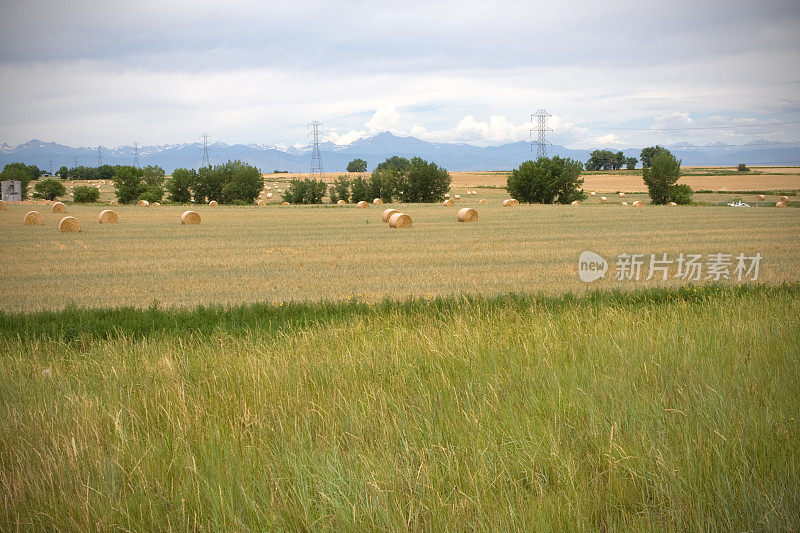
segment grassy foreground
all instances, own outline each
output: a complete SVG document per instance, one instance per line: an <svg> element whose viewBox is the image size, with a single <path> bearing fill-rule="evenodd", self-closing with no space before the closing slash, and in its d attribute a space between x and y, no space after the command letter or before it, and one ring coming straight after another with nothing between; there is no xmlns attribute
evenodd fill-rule
<svg viewBox="0 0 800 533"><path fill-rule="evenodd" d="M123 530L402 529L656 529L797 530L800 504L800 287L788 285L772 287L710 287L592 294L582 298L517 296L462 298L378 304L300 304L177 311L147 310L70 310L30 315L0 314L0 530ZM121 324L106 331L104 321Z"/></svg>

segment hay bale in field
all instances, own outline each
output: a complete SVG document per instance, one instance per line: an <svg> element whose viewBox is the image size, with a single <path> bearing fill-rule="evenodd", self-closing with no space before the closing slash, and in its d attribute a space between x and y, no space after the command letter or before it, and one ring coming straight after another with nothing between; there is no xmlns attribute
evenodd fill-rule
<svg viewBox="0 0 800 533"><path fill-rule="evenodd" d="M337 202L337 205L346 205L347 203L347 201L343 199L339 199Z"/></svg>
<svg viewBox="0 0 800 533"><path fill-rule="evenodd" d="M24 225L41 225L43 218L39 212L34 210L35 211L30 211L25 215L24 220Z"/></svg>
<svg viewBox="0 0 800 533"><path fill-rule="evenodd" d="M118 217L116 213L112 210L103 210L99 215L98 219L100 223L118 223Z"/></svg>
<svg viewBox="0 0 800 533"><path fill-rule="evenodd" d="M761 201L765 201L766 197L765 195L761 194L759 195L758 196L758 200Z"/></svg>
<svg viewBox="0 0 800 533"><path fill-rule="evenodd" d="M645 205L644 202L638 200L634 202L633 202L632 206L635 207L642 207Z"/></svg>
<svg viewBox="0 0 800 533"><path fill-rule="evenodd" d="M375 198L372 203L375 205L381 205L384 203L382 199L380 198Z"/></svg>
<svg viewBox="0 0 800 533"><path fill-rule="evenodd" d="M114 199L109 202L109 205L118 205L118 200Z"/></svg>
<svg viewBox="0 0 800 533"><path fill-rule="evenodd" d="M55 213L65 213L66 211L66 205L61 202L56 202L52 204L52 212Z"/></svg>
<svg viewBox="0 0 800 533"><path fill-rule="evenodd" d="M267 193L266 198L269 199L273 198L273 193Z"/></svg>
<svg viewBox="0 0 800 533"><path fill-rule="evenodd" d="M138 206L136 207L146 207L150 206L150 205L149 201L145 200L139 200L136 205Z"/></svg>
<svg viewBox="0 0 800 533"><path fill-rule="evenodd" d="M456 200L460 200L461 198L461 196L459 195L455 195L454 198Z"/></svg>
<svg viewBox="0 0 800 533"><path fill-rule="evenodd" d="M677 203L675 202L669 202L668 205L671 206L677 206Z"/></svg>
<svg viewBox="0 0 800 533"><path fill-rule="evenodd" d="M443 205L446 206L454 206L455 204L453 200L449 199L445 199L443 202Z"/></svg>
<svg viewBox="0 0 800 533"><path fill-rule="evenodd" d="M512 207L518 205L519 205L519 201L513 198L510 198L503 201L503 207Z"/></svg>
<svg viewBox="0 0 800 533"><path fill-rule="evenodd" d="M183 212L181 216L181 223L185 225L196 224L201 224L201 217L196 211L188 210Z"/></svg>
<svg viewBox="0 0 800 533"><path fill-rule="evenodd" d="M478 214L476 210L471 208L463 208L459 210L457 215L459 222L478 222Z"/></svg>
<svg viewBox="0 0 800 533"><path fill-rule="evenodd" d="M280 204L283 206L288 206L290 205L289 202L285 201L284 201Z"/></svg>
<svg viewBox="0 0 800 533"><path fill-rule="evenodd" d="M208 205L211 207L217 207L219 205L217 201L215 200L211 200Z"/></svg>
<svg viewBox="0 0 800 533"><path fill-rule="evenodd" d="M151 204L153 207L159 207L162 205L158 202L155 202Z"/></svg>
<svg viewBox="0 0 800 533"><path fill-rule="evenodd" d="M477 202L480 204L484 204L488 203L488 200L484 199L481 199Z"/></svg>
<svg viewBox="0 0 800 533"><path fill-rule="evenodd" d="M257 205L260 206L266 206L266 201L262 199L263 200L258 200Z"/></svg>
<svg viewBox="0 0 800 533"><path fill-rule="evenodd" d="M412 221L410 216L406 214L400 212L396 212L390 216L388 222L390 227L395 228L410 228L412 225Z"/></svg>
<svg viewBox="0 0 800 533"><path fill-rule="evenodd" d="M79 232L81 227L79 222L77 218L70 216L66 216L60 221L59 226L61 232L64 233L75 232Z"/></svg>
<svg viewBox="0 0 800 533"><path fill-rule="evenodd" d="M385 209L382 214L382 218L383 222L388 222L391 216L394 214L400 212L396 209L390 208L389 209Z"/></svg>
<svg viewBox="0 0 800 533"><path fill-rule="evenodd" d="M619 192L618 195L618 197L623 198L625 197L625 193L623 192Z"/></svg>
<svg viewBox="0 0 800 533"><path fill-rule="evenodd" d="M571 202L571 205L579 205L581 201L575 200Z"/></svg>
<svg viewBox="0 0 800 533"><path fill-rule="evenodd" d="M603 196L601 196L600 199L601 203L606 203L607 201L607 197Z"/></svg>
<svg viewBox="0 0 800 533"><path fill-rule="evenodd" d="M450 198L450 194L448 193L447 192L444 196L444 198Z"/></svg>
<svg viewBox="0 0 800 533"><path fill-rule="evenodd" d="M786 203L790 200L789 199L788 196L781 196L779 200L780 201Z"/></svg>
<svg viewBox="0 0 800 533"><path fill-rule="evenodd" d="M5 210L7 206L5 201L1 200L0 201L0 210Z"/></svg>
<svg viewBox="0 0 800 533"><path fill-rule="evenodd" d="M624 201L620 203L622 204L620 205L624 206L628 206L628 202Z"/></svg>
<svg viewBox="0 0 800 533"><path fill-rule="evenodd" d="M593 191L589 193L592 197L596 196L596 192L594 191Z"/></svg>
<svg viewBox="0 0 800 533"><path fill-rule="evenodd" d="M786 202L785 202L780 201L776 203L776 207L779 208L784 208L788 207Z"/></svg>
<svg viewBox="0 0 800 533"><path fill-rule="evenodd" d="M357 208L361 209L365 209L368 208L369 204L365 201L359 201L357 204Z"/></svg>

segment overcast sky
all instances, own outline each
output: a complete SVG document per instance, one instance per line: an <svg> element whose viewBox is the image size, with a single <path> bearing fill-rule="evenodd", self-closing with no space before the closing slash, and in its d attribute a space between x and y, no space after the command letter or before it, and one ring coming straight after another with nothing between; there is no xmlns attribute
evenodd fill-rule
<svg viewBox="0 0 800 533"><path fill-rule="evenodd" d="M0 23L0 141L15 145L34 138L79 146L196 142L203 131L226 143L307 144L307 123L323 121L326 139L342 144L383 131L430 140L488 145L529 139L530 115L542 107L551 113L552 142L572 147L632 147L685 141L701 145L717 140L738 145L757 139L800 141L800 1L662 2L655 7L641 1L513 2L380 2L311 2L41 1L3 1Z"/></svg>

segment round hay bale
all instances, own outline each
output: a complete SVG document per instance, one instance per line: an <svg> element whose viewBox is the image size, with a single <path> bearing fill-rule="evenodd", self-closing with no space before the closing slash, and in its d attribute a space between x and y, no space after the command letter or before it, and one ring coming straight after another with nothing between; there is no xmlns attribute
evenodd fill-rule
<svg viewBox="0 0 800 533"><path fill-rule="evenodd" d="M390 227L395 228L409 228L412 226L412 222L411 217L406 214L400 212L396 212L390 216L388 222Z"/></svg>
<svg viewBox="0 0 800 533"><path fill-rule="evenodd" d="M575 200L571 202L571 205L579 205L581 201Z"/></svg>
<svg viewBox="0 0 800 533"><path fill-rule="evenodd" d="M43 220L42 215L37 211L29 211L24 218L24 225L41 225Z"/></svg>
<svg viewBox="0 0 800 533"><path fill-rule="evenodd" d="M383 222L388 222L390 218L393 214L400 212L396 209L388 208L390 209L385 209L382 214L382 218Z"/></svg>
<svg viewBox="0 0 800 533"><path fill-rule="evenodd" d="M669 202L668 205L671 206L677 206L677 203L673 202Z"/></svg>
<svg viewBox="0 0 800 533"><path fill-rule="evenodd" d="M789 199L788 196L781 196L779 200L780 201L786 203L790 200Z"/></svg>
<svg viewBox="0 0 800 533"><path fill-rule="evenodd" d="M109 202L109 205L118 205L118 200L114 199Z"/></svg>
<svg viewBox="0 0 800 533"><path fill-rule="evenodd" d="M459 210L457 215L459 222L478 222L478 213L475 209L469 208L463 208Z"/></svg>
<svg viewBox="0 0 800 533"><path fill-rule="evenodd" d="M155 202L151 205L154 207L159 207L162 205L158 202Z"/></svg>
<svg viewBox="0 0 800 533"><path fill-rule="evenodd" d="M596 196L596 192L595 191L591 191L593 192L590 192L590 196Z"/></svg>
<svg viewBox="0 0 800 533"><path fill-rule="evenodd" d="M375 198L372 203L375 205L381 205L384 203L382 199L380 198Z"/></svg>
<svg viewBox="0 0 800 533"><path fill-rule="evenodd" d="M70 216L66 216L60 221L59 226L61 233L79 232L81 227L79 222L77 218Z"/></svg>
<svg viewBox="0 0 800 533"><path fill-rule="evenodd" d="M759 195L758 196L758 200L761 201L765 201L766 197L765 195L761 194Z"/></svg>
<svg viewBox="0 0 800 533"><path fill-rule="evenodd" d="M285 201L280 204L283 206L288 206L290 205L289 202Z"/></svg>
<svg viewBox="0 0 800 533"><path fill-rule="evenodd" d="M459 200L461 199L461 196L460 195L456 195L455 194L454 199Z"/></svg>
<svg viewBox="0 0 800 533"><path fill-rule="evenodd" d="M481 199L477 202L480 204L484 204L488 203L488 200L484 199Z"/></svg>
<svg viewBox="0 0 800 533"><path fill-rule="evenodd" d="M346 205L347 203L347 201L343 199L339 199L337 202L337 205Z"/></svg>
<svg viewBox="0 0 800 533"><path fill-rule="evenodd" d="M145 200L139 200L136 205L138 206L136 207L146 207L150 206L150 205L149 201Z"/></svg>
<svg viewBox="0 0 800 533"><path fill-rule="evenodd" d="M211 200L208 205L211 207L217 207L219 205L217 201L215 200Z"/></svg>
<svg viewBox="0 0 800 533"><path fill-rule="evenodd" d="M444 198L450 198L450 194L448 193L447 192L444 196Z"/></svg>
<svg viewBox="0 0 800 533"><path fill-rule="evenodd" d="M257 203L258 206L266 206L266 201L262 199L263 200L259 200Z"/></svg>
<svg viewBox="0 0 800 533"><path fill-rule="evenodd" d="M634 202L633 202L632 206L635 207L642 207L645 205L644 202L638 200Z"/></svg>
<svg viewBox="0 0 800 533"><path fill-rule="evenodd" d="M0 201L0 210L5 210L7 206L5 201L1 200Z"/></svg>
<svg viewBox="0 0 800 533"><path fill-rule="evenodd" d="M361 209L365 209L368 208L369 204L365 201L359 201L357 204L357 208Z"/></svg>
<svg viewBox="0 0 800 533"><path fill-rule="evenodd" d="M65 213L66 211L66 205L61 202L56 202L52 204L52 212L55 213Z"/></svg>
<svg viewBox="0 0 800 533"><path fill-rule="evenodd" d="M271 187L270 186L266 186L266 184L264 188L266 191L270 191L271 189Z"/></svg>
<svg viewBox="0 0 800 533"><path fill-rule="evenodd" d="M627 206L628 206L628 202L624 201L620 203L622 204L620 205Z"/></svg>
<svg viewBox="0 0 800 533"><path fill-rule="evenodd" d="M98 219L100 223L118 223L118 217L116 213L112 210L103 210L99 215Z"/></svg>
<svg viewBox="0 0 800 533"><path fill-rule="evenodd" d="M603 196L601 196L600 199L601 203L606 203L607 201L607 197Z"/></svg>
<svg viewBox="0 0 800 533"><path fill-rule="evenodd" d="M519 201L513 198L510 198L503 201L503 207L511 207L515 206L519 204Z"/></svg>
<svg viewBox="0 0 800 533"><path fill-rule="evenodd" d="M618 197L623 198L625 197L625 193L623 192L619 192L618 195Z"/></svg>
<svg viewBox="0 0 800 533"><path fill-rule="evenodd" d="M188 210L183 212L181 216L181 223L185 225L196 224L201 224L201 217L196 211Z"/></svg>
<svg viewBox="0 0 800 533"><path fill-rule="evenodd" d="M271 199L273 197L273 193L267 193L266 197L267 199Z"/></svg>
<svg viewBox="0 0 800 533"><path fill-rule="evenodd" d="M787 203L785 202L779 201L781 202L777 202L776 205L777 208L785 208L787 207Z"/></svg>
<svg viewBox="0 0 800 533"><path fill-rule="evenodd" d="M455 204L453 200L449 199L445 199L443 202L443 205L446 206L454 206Z"/></svg>

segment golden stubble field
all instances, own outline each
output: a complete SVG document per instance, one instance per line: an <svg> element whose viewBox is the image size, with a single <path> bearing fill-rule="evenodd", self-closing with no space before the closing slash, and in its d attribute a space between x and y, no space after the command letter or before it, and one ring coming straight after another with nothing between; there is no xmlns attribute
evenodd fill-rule
<svg viewBox="0 0 800 533"><path fill-rule="evenodd" d="M800 209L648 206L638 209L620 206L618 197L603 206L595 197L579 206L537 206L500 207L505 191L481 188L477 197L464 197L452 208L435 205L370 206L366 211L350 206L193 207L204 217L201 226L181 226L180 215L187 206L136 207L115 205L119 224L98 224L97 215L108 205L68 205L66 213L81 220L82 232L62 235L56 226L63 215L50 213L48 206L35 206L44 216L43 226L23 226L22 219L32 205L11 204L0 213L0 281L5 289L1 305L4 310L25 311L62 308L71 304L94 307L125 306L148 307L154 300L166 306L190 307L200 304L238 304L244 302L359 298L371 302L385 298L430 297L462 293L493 294L509 291L580 292L588 289L686 283L671 276L669 281L613 281L613 263L606 279L587 285L577 278L577 258L583 250L594 250L612 263L618 254L632 253L763 254L759 282L800 281ZM413 217L412 229L391 229L380 220L383 207L397 207ZM480 214L478 223L458 223L456 215L459 206L474 206ZM629 195L625 200L646 199L644 195ZM477 204L482 197L490 203Z"/></svg>

